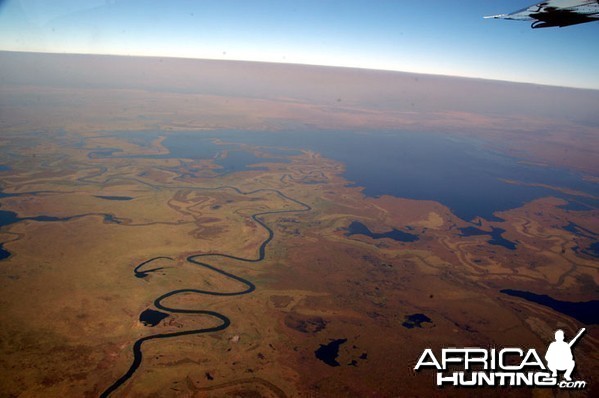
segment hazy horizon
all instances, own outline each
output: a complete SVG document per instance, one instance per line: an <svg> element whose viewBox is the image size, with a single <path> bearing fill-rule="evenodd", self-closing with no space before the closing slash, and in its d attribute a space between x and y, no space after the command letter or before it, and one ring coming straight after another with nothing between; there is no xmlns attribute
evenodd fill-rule
<svg viewBox="0 0 599 398"><path fill-rule="evenodd" d="M588 91L599 91L599 87L595 88L580 87L547 83L540 83L524 81L508 80L497 78L455 75L429 72L417 72L405 70L401 70L367 67L319 64L313 63L307 63L276 61L237 59L207 58L201 58L189 56L157 55L140 55L101 53L69 52L35 51L17 50L0 50L0 54L4 53L52 55L77 56L96 56L105 57L130 58L170 59L192 61L203 61L233 63L266 64L336 69L344 69L361 71L386 72L410 75L417 75L446 78L483 81L521 85L525 85L546 87Z"/></svg>
<svg viewBox="0 0 599 398"><path fill-rule="evenodd" d="M54 85L67 87L132 88L194 93L277 99L291 98L312 101L323 101L338 105L372 106L377 109L411 111L447 110L515 115L531 113L553 118L580 119L591 124L597 123L594 104L599 103L599 90L554 86L486 79L357 68L247 61L216 60L167 57L45 53L0 51L0 84Z"/></svg>
<svg viewBox="0 0 599 398"><path fill-rule="evenodd" d="M534 30L525 22L486 20L483 16L515 11L530 4L521 0L444 2L437 3L380 1L374 5L367 2L324 2L309 0L299 3L257 1L250 3L234 0L217 2L207 1L199 3L181 0L158 4L142 0L104 2L99 0L48 2L36 0L8 1L0 3L0 50L41 52L145 56L266 62L358 68L486 79L570 87L599 89L599 79L595 71L599 68L599 55L588 47L597 35L599 24L591 23L571 27Z"/></svg>
<svg viewBox="0 0 599 398"><path fill-rule="evenodd" d="M3 110L3 129L15 129L25 120L34 125L39 122L48 130L104 131L108 125L111 129L198 130L296 131L307 130L416 131L466 135L480 139L490 139L518 157L557 164L593 173L596 168L597 139L599 91L479 79L363 69L252 62L148 57L0 52L0 106ZM67 109L72 110L67 121L63 118ZM576 157L575 153L585 153L585 157Z"/></svg>

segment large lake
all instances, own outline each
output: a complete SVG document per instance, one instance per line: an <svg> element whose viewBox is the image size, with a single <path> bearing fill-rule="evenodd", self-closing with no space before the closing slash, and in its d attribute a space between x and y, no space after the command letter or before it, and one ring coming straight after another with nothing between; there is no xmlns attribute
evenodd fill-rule
<svg viewBox="0 0 599 398"><path fill-rule="evenodd" d="M257 167L251 167L251 165L269 161L283 162L287 160L274 154L269 158L259 158L249 151L245 150L238 145L225 144L219 145L213 142L215 136L202 133L171 133L166 135L163 145L168 149L170 153L151 155L132 155L115 148L109 148L92 151L92 157L101 158L111 157L120 158L140 158L163 159L169 158L182 159L212 159L219 168L215 171L219 174L261 169ZM149 146L152 140L163 134L154 132L143 132L139 133L125 133L120 135L138 144Z"/></svg>
<svg viewBox="0 0 599 398"><path fill-rule="evenodd" d="M518 207L534 199L549 196L560 197L571 202L570 209L586 209L599 206L599 201L565 194L557 190L542 187L508 184L503 179L572 189L599 196L598 185L584 180L581 175L564 169L532 165L488 149L483 142L472 139L448 137L442 134L398 132L382 132L372 133L323 131L281 132L274 133L264 132L219 131L189 133L169 132L163 144L172 153L153 157L204 158L215 157L223 172L249 170L251 164L272 161L281 161L282 156L293 153L282 149L308 149L343 163L347 169L343 176L356 186L363 187L365 195L373 197L388 195L412 199L437 201L449 207L456 215L465 220L470 220L479 216L494 222L498 220L492 213ZM271 159L258 158L234 143L250 144L259 146L272 155ZM210 141L215 137L233 145L216 145ZM142 134L149 138L161 133L140 132L134 135L139 138ZM228 157L219 158L218 154L224 150L228 151Z"/></svg>

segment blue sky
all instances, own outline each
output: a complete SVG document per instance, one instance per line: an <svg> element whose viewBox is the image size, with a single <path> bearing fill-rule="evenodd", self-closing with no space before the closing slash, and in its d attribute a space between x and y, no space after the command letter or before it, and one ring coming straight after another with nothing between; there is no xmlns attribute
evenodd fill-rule
<svg viewBox="0 0 599 398"><path fill-rule="evenodd" d="M160 1L138 0L84 1L0 0L0 50L162 56L278 62L356 67L461 76L599 89L598 22L563 28L531 29L528 22L485 20L481 16L513 11L531 5L535 0L509 0L425 1L419 0L331 1L251 1L213 0L195 1L178 0Z"/></svg>

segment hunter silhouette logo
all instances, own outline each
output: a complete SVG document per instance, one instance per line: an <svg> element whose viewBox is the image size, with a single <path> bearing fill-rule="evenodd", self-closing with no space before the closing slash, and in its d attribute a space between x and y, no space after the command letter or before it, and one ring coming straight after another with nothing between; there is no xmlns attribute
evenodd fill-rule
<svg viewBox="0 0 599 398"><path fill-rule="evenodd" d="M425 349L418 361L414 369L419 372L422 368L433 368L437 369L436 380L437 386L473 387L482 386L517 387L558 387L564 389L581 389L586 387L586 381L580 380L573 381L571 376L575 366L575 361L572 352L572 348L585 331L583 327L573 339L568 342L564 341L565 335L563 330L554 331L555 340L549 344L545 355L546 365L534 348L526 350L515 347L492 349L472 347L466 348L443 348L438 358L430 348ZM564 372L563 380L559 380L558 372Z"/></svg>
<svg viewBox="0 0 599 398"><path fill-rule="evenodd" d="M555 333L555 341L549 345L545 358L546 359L548 368L552 371L552 376L557 378L557 371L565 371L564 377L566 381L571 381L571 375L575 366L575 362L571 351L572 347L585 331L583 327L576 336L568 343L564 342L564 332L558 329Z"/></svg>

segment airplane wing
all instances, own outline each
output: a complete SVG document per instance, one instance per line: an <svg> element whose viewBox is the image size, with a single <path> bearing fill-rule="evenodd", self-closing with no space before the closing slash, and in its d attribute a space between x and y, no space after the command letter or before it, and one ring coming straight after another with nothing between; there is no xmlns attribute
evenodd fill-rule
<svg viewBox="0 0 599 398"><path fill-rule="evenodd" d="M483 18L505 19L527 21L533 21L531 28L560 27L595 21L599 21L599 0L548 0L530 6L521 10L512 13L489 16Z"/></svg>

